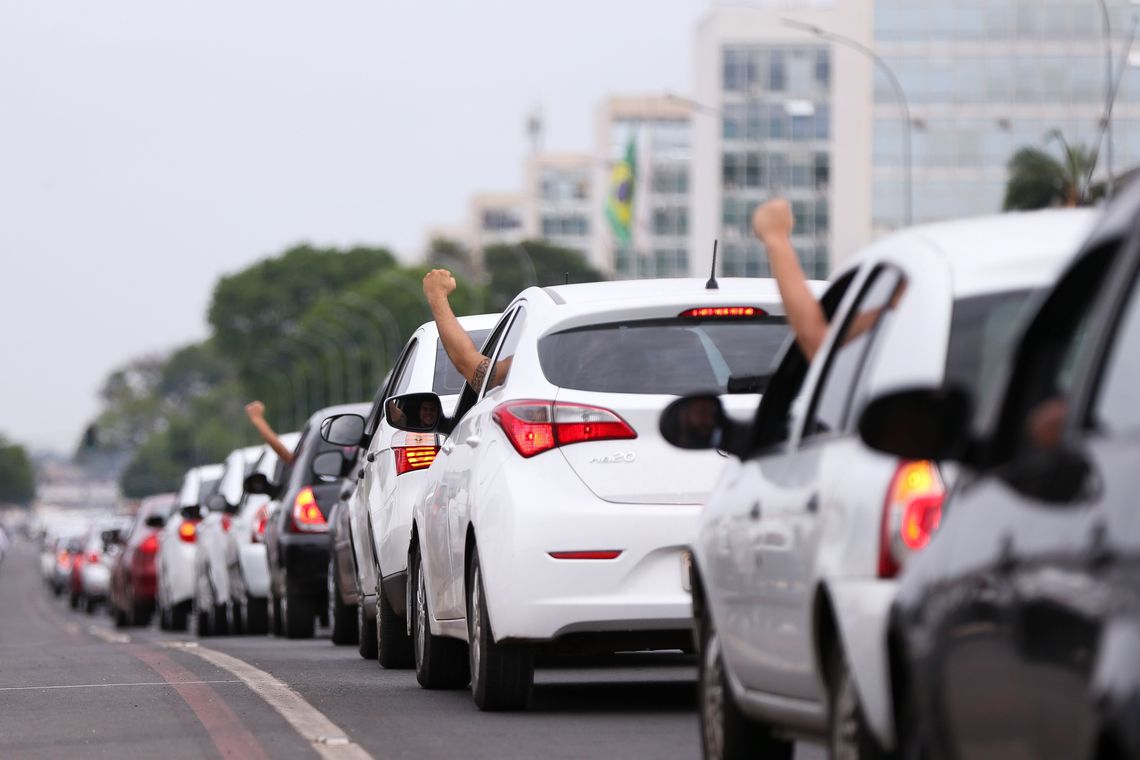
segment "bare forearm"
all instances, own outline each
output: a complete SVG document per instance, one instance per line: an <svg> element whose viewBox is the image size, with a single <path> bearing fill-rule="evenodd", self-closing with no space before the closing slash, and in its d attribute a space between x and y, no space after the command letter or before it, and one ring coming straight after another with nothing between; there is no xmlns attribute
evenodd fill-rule
<svg viewBox="0 0 1140 760"><path fill-rule="evenodd" d="M256 419L253 423L258 432L266 443L277 454L279 458L286 462L292 462L292 452L283 443L274 431L264 419Z"/></svg>
<svg viewBox="0 0 1140 760"><path fill-rule="evenodd" d="M821 305L808 286L806 278L790 240L784 236L764 240L768 253L771 270L780 292L789 324L803 353L810 361L818 350L826 334L827 322Z"/></svg>
<svg viewBox="0 0 1140 760"><path fill-rule="evenodd" d="M484 358L479 352L473 341L458 321L445 295L428 299L428 303L438 330L441 341L450 360L465 379L471 382L480 363Z"/></svg>

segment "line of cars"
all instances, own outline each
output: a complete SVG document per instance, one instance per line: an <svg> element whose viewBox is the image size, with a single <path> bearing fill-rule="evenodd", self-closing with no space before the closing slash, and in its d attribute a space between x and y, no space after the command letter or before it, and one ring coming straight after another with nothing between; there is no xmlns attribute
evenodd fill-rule
<svg viewBox="0 0 1140 760"><path fill-rule="evenodd" d="M834 757L1126 757L1140 755L1140 606L1136 602L1137 521L1130 500L1140 426L1131 397L1140 376L1138 185L1108 211L1059 210L932 225L887 237L853 258L828 284L810 283L828 319L827 336L809 359L791 336L772 280L617 282L527 289L502 313L459 320L491 366L475 388L454 370L433 322L415 331L371 403L321 409L297 435L291 463L264 447L235 451L223 464L191 471L158 533L156 603L163 626L194 624L198 635L269 631L290 637L312 637L317 620L330 625L332 638L387 668L412 668L423 688L468 688L481 710L521 709L530 701L536 661L556 654L696 648L702 749L706 758L791 757L796 738L824 741ZM111 590L112 605L138 623L137 598Z"/></svg>

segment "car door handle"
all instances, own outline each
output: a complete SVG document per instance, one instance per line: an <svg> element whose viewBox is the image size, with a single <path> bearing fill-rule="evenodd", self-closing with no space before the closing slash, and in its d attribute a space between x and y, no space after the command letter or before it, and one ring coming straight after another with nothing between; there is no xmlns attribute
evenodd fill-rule
<svg viewBox="0 0 1140 760"><path fill-rule="evenodd" d="M750 510L749 515L752 520L759 520L761 517L761 506L759 501L755 501Z"/></svg>
<svg viewBox="0 0 1140 760"><path fill-rule="evenodd" d="M805 506L806 511L810 513L814 513L818 511L819 505L819 498L818 493L812 493Z"/></svg>
<svg viewBox="0 0 1140 760"><path fill-rule="evenodd" d="M469 447L474 448L478 447L481 443L482 440L480 436L473 436L468 437L465 442Z"/></svg>

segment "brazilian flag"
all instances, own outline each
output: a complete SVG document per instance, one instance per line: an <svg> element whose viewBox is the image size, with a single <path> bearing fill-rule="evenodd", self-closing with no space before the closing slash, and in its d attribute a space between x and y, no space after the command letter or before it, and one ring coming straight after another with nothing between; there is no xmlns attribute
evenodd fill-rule
<svg viewBox="0 0 1140 760"><path fill-rule="evenodd" d="M606 207L606 213L615 236L620 243L627 245L631 243L634 185L636 170L636 141L631 137L627 146L625 157L614 166L610 178L610 189Z"/></svg>

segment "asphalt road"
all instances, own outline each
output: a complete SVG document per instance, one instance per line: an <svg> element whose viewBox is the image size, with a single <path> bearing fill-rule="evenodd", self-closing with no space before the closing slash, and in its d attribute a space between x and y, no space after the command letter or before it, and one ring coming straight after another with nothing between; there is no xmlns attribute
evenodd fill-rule
<svg viewBox="0 0 1140 760"><path fill-rule="evenodd" d="M431 692L419 688L412 671L387 671L359 657L354 647L335 647L326 639L288 641L259 637L214 638L197 644L190 636L163 634L154 629L114 630L103 611L93 616L70 611L39 580L38 556L30 545L18 542L0 568L0 758L260 758L340 758L393 760L537 758L579 760L583 757L678 759L699 759L694 658L669 654L643 654L554 663L537 671L533 709L513 714L479 713L467 691ZM800 747L796 757L807 760L825 757L816 747Z"/></svg>

